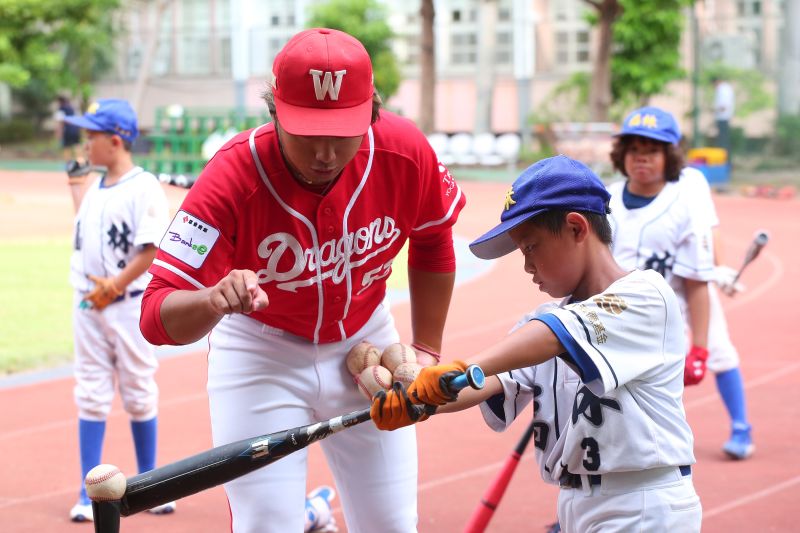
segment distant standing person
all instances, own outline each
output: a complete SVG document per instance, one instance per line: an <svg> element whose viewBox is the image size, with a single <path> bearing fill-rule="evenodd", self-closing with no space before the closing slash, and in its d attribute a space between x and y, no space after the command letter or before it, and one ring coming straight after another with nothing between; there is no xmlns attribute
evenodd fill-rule
<svg viewBox="0 0 800 533"><path fill-rule="evenodd" d="M715 87L714 102L714 114L717 130L717 138L716 142L717 146L726 150L728 167L730 168L732 161L730 130L730 122L734 115L735 109L735 95L732 85L727 81L716 75L712 80Z"/></svg>
<svg viewBox="0 0 800 533"><path fill-rule="evenodd" d="M65 117L75 116L75 111L69 100L66 96L58 96L58 108L54 116L55 124L55 135L59 142L62 150L62 157L65 162L78 159L81 139L80 128L75 125L65 121Z"/></svg>
<svg viewBox="0 0 800 533"><path fill-rule="evenodd" d="M104 174L84 185L85 176L70 176L69 181L76 209L70 279L74 288L73 319L75 354L74 370L76 382L74 394L79 416L78 427L81 470L82 475L79 499L69 513L73 522L93 521L92 509L83 481L89 470L100 463L107 420L117 383L124 407L129 416L139 472L153 470L156 461L158 390L154 377L158 365L153 346L145 340L139 328L140 311L142 296L150 278L147 272L156 253L156 243L160 241L169 222L169 210L166 196L157 178L132 162L131 145L138 135L136 115L127 100L102 99L91 105L83 116L66 116L65 122L87 130L86 154L89 164L108 168ZM156 514L170 513L176 508L174 501L149 510Z"/></svg>

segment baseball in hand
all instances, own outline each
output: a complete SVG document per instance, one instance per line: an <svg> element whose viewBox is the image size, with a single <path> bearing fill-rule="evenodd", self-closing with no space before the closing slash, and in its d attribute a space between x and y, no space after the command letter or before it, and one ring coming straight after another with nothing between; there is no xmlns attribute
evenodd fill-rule
<svg viewBox="0 0 800 533"><path fill-rule="evenodd" d="M390 371L382 366L378 365L373 365L364 369L356 378L359 387L366 397L371 400L375 393L381 390L387 390L391 387L392 381L392 375Z"/></svg>
<svg viewBox="0 0 800 533"><path fill-rule="evenodd" d="M125 494L127 482L125 477L117 467L109 464L100 464L89 471L85 479L86 492L91 500L100 502L107 501L116 501L121 499Z"/></svg>
<svg viewBox="0 0 800 533"><path fill-rule="evenodd" d="M402 383L407 387L416 379L423 367L419 364L414 362L408 362L404 363L400 363L395 369L393 376L393 381L398 381Z"/></svg>
<svg viewBox="0 0 800 533"><path fill-rule="evenodd" d="M381 357L381 352L373 345L368 341L362 341L352 347L347 356L346 361L347 367L352 376L357 376L366 368L370 366L379 365Z"/></svg>
<svg viewBox="0 0 800 533"><path fill-rule="evenodd" d="M416 353L410 346L402 343L394 343L385 348L381 356L380 364L393 373L398 365L402 363L416 362Z"/></svg>

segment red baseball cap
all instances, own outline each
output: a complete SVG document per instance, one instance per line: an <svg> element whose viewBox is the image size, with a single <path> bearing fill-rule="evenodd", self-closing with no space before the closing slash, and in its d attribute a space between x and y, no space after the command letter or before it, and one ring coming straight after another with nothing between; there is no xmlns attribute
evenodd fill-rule
<svg viewBox="0 0 800 533"><path fill-rule="evenodd" d="M278 117L282 128L292 135L317 136L354 137L366 133L371 122L373 87L373 75L370 57L363 45L349 34L336 30L324 28L313 28L296 34L276 56L273 66L273 94Z"/></svg>

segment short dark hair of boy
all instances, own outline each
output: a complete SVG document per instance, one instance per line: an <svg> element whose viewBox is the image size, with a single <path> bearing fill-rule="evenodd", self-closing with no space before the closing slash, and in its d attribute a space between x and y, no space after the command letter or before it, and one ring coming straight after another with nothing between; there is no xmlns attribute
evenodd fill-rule
<svg viewBox="0 0 800 533"><path fill-rule="evenodd" d="M265 101L272 120L277 123L278 119L277 112L274 100L273 87L269 82L260 97ZM372 112L370 124L374 124L379 117L379 112L382 105L382 100L376 90L375 92L374 90L372 100Z"/></svg>
<svg viewBox="0 0 800 533"><path fill-rule="evenodd" d="M132 142L125 139L120 136L119 138L120 138L123 147L126 151L131 152L133 143ZM119 135L113 132L103 132L110 137L111 136L117 135L118 136Z"/></svg>
<svg viewBox="0 0 800 533"><path fill-rule="evenodd" d="M610 154L610 158L614 168L627 177L624 161L628 150L632 142L636 139L661 147L663 149L665 157L665 180L669 182L678 180L681 172L685 165L683 153L679 146L636 135L624 135L616 138L612 147Z"/></svg>
<svg viewBox="0 0 800 533"><path fill-rule="evenodd" d="M580 214L586 218L590 226L601 242L609 246L612 241L612 230L607 216L591 212L568 210L548 210L530 219L529 222L545 229L556 235L560 233L566 222L566 215L571 212L575 212ZM606 209L610 214L610 208Z"/></svg>

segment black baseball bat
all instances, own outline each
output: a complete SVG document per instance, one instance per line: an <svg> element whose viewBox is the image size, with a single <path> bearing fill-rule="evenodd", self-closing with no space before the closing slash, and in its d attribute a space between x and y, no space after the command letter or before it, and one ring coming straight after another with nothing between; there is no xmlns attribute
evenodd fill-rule
<svg viewBox="0 0 800 533"><path fill-rule="evenodd" d="M128 516L199 492L232 480L263 467L330 435L371 419L368 408L332 418L325 421L246 439L220 446L147 472L128 478L125 493L118 504L121 516ZM450 390L455 392L469 386L478 390L484 386L484 374L478 366L472 364L465 373L457 376L449 382Z"/></svg>
<svg viewBox="0 0 800 533"><path fill-rule="evenodd" d="M734 286L745 269L760 253L763 248L767 243L769 239L769 234L764 230L757 232L745 255L743 263L737 272L730 286Z"/></svg>

